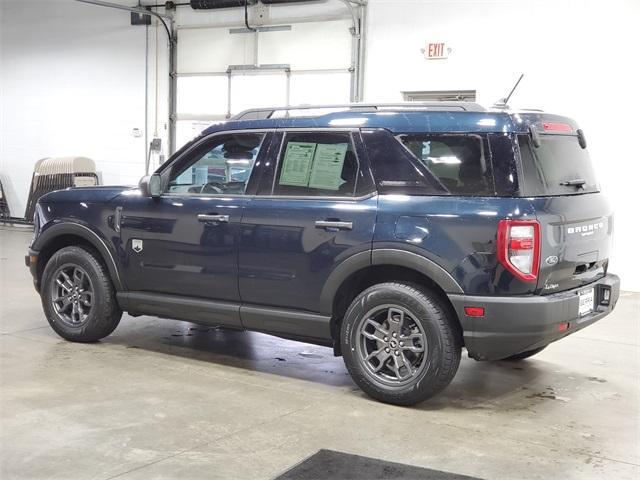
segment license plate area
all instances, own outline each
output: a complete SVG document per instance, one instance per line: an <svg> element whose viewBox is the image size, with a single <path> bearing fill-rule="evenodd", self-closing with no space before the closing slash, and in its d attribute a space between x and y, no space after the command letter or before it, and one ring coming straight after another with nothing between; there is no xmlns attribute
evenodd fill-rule
<svg viewBox="0 0 640 480"><path fill-rule="evenodd" d="M595 298L594 287L589 289L583 290L578 292L579 300L578 313L580 317L584 316L592 312L594 308L594 304Z"/></svg>

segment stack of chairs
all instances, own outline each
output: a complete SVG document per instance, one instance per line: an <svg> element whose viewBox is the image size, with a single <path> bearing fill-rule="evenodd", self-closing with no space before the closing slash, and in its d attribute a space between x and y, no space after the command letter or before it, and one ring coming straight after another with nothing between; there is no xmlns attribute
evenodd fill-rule
<svg viewBox="0 0 640 480"><path fill-rule="evenodd" d="M1 178L0 181L0 220L4 222L8 220L10 216L10 212L9 207L3 187Z"/></svg>
<svg viewBox="0 0 640 480"><path fill-rule="evenodd" d="M32 220L34 213L36 204L40 197L47 193L54 191L71 187L94 186L99 184L94 161L85 157L59 157L57 158L46 158L38 160L34 167L25 216L26 220Z"/></svg>

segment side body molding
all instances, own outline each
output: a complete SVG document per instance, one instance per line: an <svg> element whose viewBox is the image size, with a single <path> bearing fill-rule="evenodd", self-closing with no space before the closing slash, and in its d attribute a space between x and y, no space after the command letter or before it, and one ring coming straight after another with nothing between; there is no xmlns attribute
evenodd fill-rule
<svg viewBox="0 0 640 480"><path fill-rule="evenodd" d="M320 294L320 312L328 315L332 315L333 304L336 293L344 281L352 274L367 267L371 266L371 250L363 251L351 256L338 265L331 273L327 279Z"/></svg>
<svg viewBox="0 0 640 480"><path fill-rule="evenodd" d="M436 263L421 255L404 250L394 249L374 249L372 252L372 265L397 265L415 270L429 277L447 293L454 294L462 294L464 293L461 287L456 281L446 270Z"/></svg>
<svg viewBox="0 0 640 480"><path fill-rule="evenodd" d="M110 276L117 291L122 291L124 288L112 253L107 246L106 242L93 230L81 224L74 222L66 222L64 223L58 223L49 227L42 231L31 247L32 250L39 252L45 248L50 242L63 235L74 235L82 238L95 247L102 257L109 271Z"/></svg>
<svg viewBox="0 0 640 480"><path fill-rule="evenodd" d="M194 298L177 295L170 295L153 292L130 291L128 292L118 292L117 299L121 308L131 314L137 315L141 314L159 316L157 317L189 321L204 325L221 325L242 329L242 324L240 318L240 305L232 302L217 302L206 299Z"/></svg>
<svg viewBox="0 0 640 480"><path fill-rule="evenodd" d="M404 250L396 249L375 249L371 251L361 252L348 258L335 268L327 280L323 288L320 299L320 311L324 314L332 315L333 301L335 296L342 283L351 275L369 266L382 265L392 265L404 267L420 272L430 278L447 293L456 294L464 294L462 288L456 281L443 267L421 255Z"/></svg>

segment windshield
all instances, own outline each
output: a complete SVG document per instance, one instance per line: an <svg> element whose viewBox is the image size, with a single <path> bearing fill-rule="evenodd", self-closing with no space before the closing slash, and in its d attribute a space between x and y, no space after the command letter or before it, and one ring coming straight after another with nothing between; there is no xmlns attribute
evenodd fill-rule
<svg viewBox="0 0 640 480"><path fill-rule="evenodd" d="M580 146L577 136L561 135L540 135L540 146L536 148L533 146L529 135L519 135L518 140L521 156L524 180L523 184L525 196L547 196L568 195L598 192L599 188L591 161L588 152Z"/></svg>

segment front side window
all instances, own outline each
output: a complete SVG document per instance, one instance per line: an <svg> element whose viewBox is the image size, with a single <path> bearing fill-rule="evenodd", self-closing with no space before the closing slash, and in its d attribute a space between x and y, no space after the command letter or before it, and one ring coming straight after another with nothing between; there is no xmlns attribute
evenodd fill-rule
<svg viewBox="0 0 640 480"><path fill-rule="evenodd" d="M241 195L245 193L247 184L264 138L265 134L261 133L243 133L217 136L194 151L187 161L173 169L170 177L168 189L169 193L202 194L230 194Z"/></svg>
<svg viewBox="0 0 640 480"><path fill-rule="evenodd" d="M487 158L485 154L485 140L480 135L468 134L462 135L444 134L405 134L397 137L401 142L426 169L437 178L446 193L454 195L477 196L495 195L493 179Z"/></svg>
<svg viewBox="0 0 640 480"><path fill-rule="evenodd" d="M298 132L286 134L281 151L275 178L273 190L273 195L304 196L343 196L350 197L354 196L359 167L350 132Z"/></svg>

